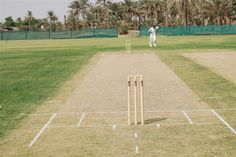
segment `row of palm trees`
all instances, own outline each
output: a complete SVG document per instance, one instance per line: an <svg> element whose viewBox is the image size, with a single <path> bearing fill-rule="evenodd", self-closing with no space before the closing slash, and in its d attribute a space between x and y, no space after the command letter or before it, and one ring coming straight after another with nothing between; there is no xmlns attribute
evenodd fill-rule
<svg viewBox="0 0 236 157"><path fill-rule="evenodd" d="M124 0L120 2L113 2L109 0L97 0L96 5L91 5L88 0L73 0L69 6L68 19L66 19L66 24L71 27L78 29L82 27L100 27L105 28L110 27L114 27L118 26L121 30L121 31L129 29L138 29L141 25L148 26L155 24L167 26L186 25L203 25L216 24L220 25L227 24L236 24L236 0Z"/></svg>
<svg viewBox="0 0 236 157"><path fill-rule="evenodd" d="M125 32L129 29L137 29L141 26L149 26L155 24L166 26L189 25L203 25L216 24L220 25L229 24L236 24L236 0L125 0L118 2L114 2L110 0L97 0L95 4L91 4L88 0L73 0L68 7L68 11L64 18L63 24L59 22L57 17L53 11L49 11L47 18L41 19L38 23L48 29L70 29L93 28L101 28L118 27L121 32ZM28 28L31 29L35 19L29 10L24 20L28 23Z"/></svg>
<svg viewBox="0 0 236 157"><path fill-rule="evenodd" d="M63 25L60 23L56 23L58 20L58 18L52 10L51 10L47 12L47 17L40 20L39 18L38 20L33 17L32 11L28 11L25 18L25 22L26 20L28 24L28 29L31 30L32 28L32 21L35 20L36 22L37 24L38 22L38 26L42 26L46 28L49 28L51 30L55 30L57 29L57 25L60 25L58 24Z"/></svg>
<svg viewBox="0 0 236 157"><path fill-rule="evenodd" d="M11 16L5 18L5 23L2 25L5 27L17 27L21 29L33 30L34 29L48 29L52 30L63 29L63 25L62 23L58 21L58 18L52 10L51 10L47 12L47 17L42 19L36 19L33 15L32 11L27 11L26 15L23 19L19 17L14 21Z"/></svg>

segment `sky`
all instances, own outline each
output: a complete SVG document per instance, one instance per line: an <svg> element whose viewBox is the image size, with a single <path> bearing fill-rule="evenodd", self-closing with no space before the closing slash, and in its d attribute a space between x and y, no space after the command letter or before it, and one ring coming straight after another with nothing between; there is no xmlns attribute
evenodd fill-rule
<svg viewBox="0 0 236 157"><path fill-rule="evenodd" d="M0 0L0 22L4 22L6 17L11 16L15 19L18 17L20 17L22 18L26 16L27 11L32 11L34 17L39 18L44 18L47 16L47 12L51 10L53 10L55 14L56 14L60 21L63 21L64 14L65 16L67 12L69 4L74 0ZM94 3L97 0L90 0L90 2ZM116 1L120 1L118 0L113 0Z"/></svg>

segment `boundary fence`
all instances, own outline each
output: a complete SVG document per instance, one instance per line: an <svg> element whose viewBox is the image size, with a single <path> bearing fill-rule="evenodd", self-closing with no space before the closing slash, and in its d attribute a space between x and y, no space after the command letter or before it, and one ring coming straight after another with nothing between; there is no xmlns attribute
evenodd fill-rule
<svg viewBox="0 0 236 157"><path fill-rule="evenodd" d="M38 39L36 40L49 39L75 39L82 38L103 37L118 37L118 30L115 28L110 28L108 29L90 29L76 30L54 31L19 31L1 32L0 40L31 40ZM164 27L160 27L157 31L158 34L165 35L173 35L171 36L180 35L225 35L236 34L236 25L209 25L207 26L186 26ZM140 30L140 36L148 36L149 34L148 29L150 28L146 27L141 27Z"/></svg>
<svg viewBox="0 0 236 157"><path fill-rule="evenodd" d="M116 28L112 28L108 29L93 29L75 30L56 31L15 31L5 32L1 32L1 40L28 40L39 39L37 40L46 39L73 39L82 38L101 37L118 37L118 32Z"/></svg>
<svg viewBox="0 0 236 157"><path fill-rule="evenodd" d="M225 35L236 34L236 25L210 25L206 26L184 26L166 27L161 27L157 30L158 34L165 35ZM141 27L140 30L140 36L148 36L149 34L148 29L150 28L146 27Z"/></svg>

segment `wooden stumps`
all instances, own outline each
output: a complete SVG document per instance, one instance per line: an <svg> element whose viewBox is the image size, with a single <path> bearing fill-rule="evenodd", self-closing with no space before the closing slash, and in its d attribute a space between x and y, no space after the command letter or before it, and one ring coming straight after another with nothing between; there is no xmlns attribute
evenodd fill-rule
<svg viewBox="0 0 236 157"><path fill-rule="evenodd" d="M131 45L131 41L130 40L126 40L126 54L131 54L132 49Z"/></svg>
<svg viewBox="0 0 236 157"><path fill-rule="evenodd" d="M140 104L140 114L141 124L144 125L144 98L143 100L144 95L143 84L143 79L142 75L129 75L128 78L128 125L131 125L131 115L132 111L131 109L131 105L133 102L134 110L134 125L138 125L138 112L137 105L138 107L138 103L137 101L139 96ZM138 92L140 93L138 96ZM133 97L132 95L133 93Z"/></svg>

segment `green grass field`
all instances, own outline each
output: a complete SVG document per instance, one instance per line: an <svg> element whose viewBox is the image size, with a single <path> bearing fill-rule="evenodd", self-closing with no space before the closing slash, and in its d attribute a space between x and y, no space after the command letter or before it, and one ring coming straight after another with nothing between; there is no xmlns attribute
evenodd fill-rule
<svg viewBox="0 0 236 157"><path fill-rule="evenodd" d="M57 95L58 89L68 80L69 80L89 62L92 57L100 52L106 53L121 52L125 52L125 42L126 38L97 38L93 39L63 40L43 40L21 41L0 41L0 103L2 107L0 111L0 139L4 139L12 130L21 126L22 120L27 116L21 113L31 113L44 102ZM231 35L227 36L162 36L158 37L158 48L148 48L148 38L132 38L132 50L142 53L145 52L155 52L161 59L165 63L197 94L200 99L208 104L212 108L236 108L236 85L208 69L183 56L182 53L187 53L209 51L222 51L231 50L236 52L236 35ZM232 113L224 114L224 119L232 119L233 122L236 118L236 115Z"/></svg>

